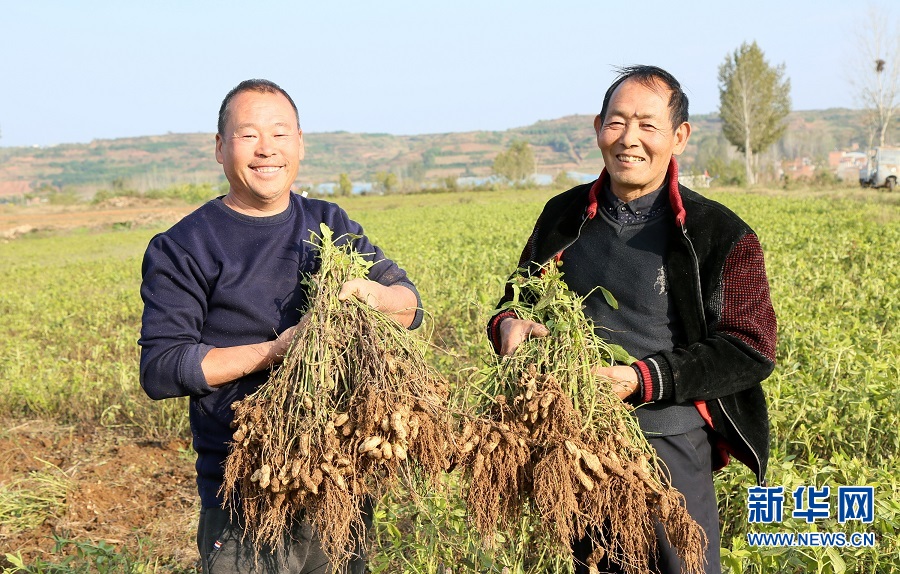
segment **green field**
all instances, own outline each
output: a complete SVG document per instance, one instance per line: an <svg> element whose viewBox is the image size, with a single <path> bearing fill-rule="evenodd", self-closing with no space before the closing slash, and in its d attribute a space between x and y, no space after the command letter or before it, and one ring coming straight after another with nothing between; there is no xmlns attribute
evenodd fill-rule
<svg viewBox="0 0 900 574"><path fill-rule="evenodd" d="M881 192L717 192L709 194L741 215L758 232L764 249L779 327L778 367L765 384L774 428L768 484L785 487L785 519L781 524L748 525L746 487L754 485L750 472L735 462L717 477L723 528L723 561L730 572L900 572L900 473L895 462L900 454L900 301L900 198ZM138 386L137 367L141 305L139 294L141 253L152 235L163 229L130 229L29 237L0 244L0 406L10 425L27 418L115 426L124 434L162 439L189 436L184 401L150 402ZM342 204L380 246L404 267L420 289L429 317L423 330L438 348L429 355L432 361L453 383L462 384L489 353L483 327L543 203L552 191L512 191L352 198ZM495 553L483 552L464 524L463 509L452 492L423 499L424 512L417 512L404 497L381 504L373 570L432 572L451 565L454 571L500 572L505 565L513 572L543 572L567 561L534 554L540 546L529 539L527 527L498 542ZM811 524L790 517L793 490L800 485L875 487L875 522L838 524L833 493L830 517ZM872 532L877 540L875 548L750 548L745 535L749 532ZM165 556L155 558L152 567L134 567L131 572L165 571ZM139 550L125 546L116 552L138 556ZM26 572L52 571L33 565Z"/></svg>

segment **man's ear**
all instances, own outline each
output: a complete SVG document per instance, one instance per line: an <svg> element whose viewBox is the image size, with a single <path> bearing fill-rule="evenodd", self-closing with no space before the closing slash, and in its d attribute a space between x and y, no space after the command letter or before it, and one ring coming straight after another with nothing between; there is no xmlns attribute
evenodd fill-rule
<svg viewBox="0 0 900 574"><path fill-rule="evenodd" d="M594 125L595 132L599 135L600 130L602 126L603 120L603 118L598 114L594 119L593 125Z"/></svg>
<svg viewBox="0 0 900 574"><path fill-rule="evenodd" d="M675 147L673 151L673 155L680 155L686 147L691 131L691 127L688 122L684 122L676 129L674 134L675 142Z"/></svg>
<svg viewBox="0 0 900 574"><path fill-rule="evenodd" d="M299 130L299 139L300 137L299 146L299 160L302 161L305 157L305 142L304 142L302 130Z"/></svg>
<svg viewBox="0 0 900 574"><path fill-rule="evenodd" d="M224 158L221 150L223 143L222 137L217 133L215 137L215 154L218 164L224 164Z"/></svg>

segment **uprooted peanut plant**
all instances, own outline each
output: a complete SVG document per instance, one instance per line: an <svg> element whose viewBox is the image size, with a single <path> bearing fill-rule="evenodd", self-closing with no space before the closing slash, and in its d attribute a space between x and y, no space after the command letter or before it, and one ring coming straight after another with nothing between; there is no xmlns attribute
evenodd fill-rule
<svg viewBox="0 0 900 574"><path fill-rule="evenodd" d="M627 359L627 353L602 341L581 309L583 300L568 290L555 263L550 263L537 275L519 275L513 278L515 298L504 308L514 310L519 317L547 325L550 336L525 340L513 356L498 358L483 371L473 387L486 398L480 413L465 424L458 441L457 456L469 480L466 502L471 524L489 540L502 524L518 524L523 513L536 513L541 526L561 551L568 552L572 541L590 535L595 549L587 564L594 567L605 554L633 574L647 572L656 544L653 522L663 523L669 542L678 550L688 572L701 573L706 536L684 509L682 496L664 481L659 461L626 406L612 389L611 381L596 376L591 369Z"/></svg>
<svg viewBox="0 0 900 574"><path fill-rule="evenodd" d="M240 513L257 547L277 547L300 517L306 516L318 532L325 551L337 567L350 558L355 546L365 538L361 511L368 496L378 499L401 476L422 475L436 479L448 464L450 427L446 403L448 392L446 382L425 362L419 341L393 319L353 298L340 302L338 292L345 281L365 276L370 264L352 249L351 241L332 240L331 230L323 226L316 245L320 262L320 271L306 280L309 291L309 307L280 368L255 393L235 404L234 433L223 487L226 503Z"/></svg>

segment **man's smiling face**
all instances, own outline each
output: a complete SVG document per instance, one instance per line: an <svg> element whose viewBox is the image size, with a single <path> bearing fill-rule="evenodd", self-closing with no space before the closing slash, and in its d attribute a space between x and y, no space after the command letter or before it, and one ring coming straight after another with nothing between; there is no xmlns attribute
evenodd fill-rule
<svg viewBox="0 0 900 574"><path fill-rule="evenodd" d="M216 157L223 167L230 186L230 194L245 207L265 210L277 205L287 207L290 188L296 177L303 154L303 143L295 112L289 101L282 94L251 91L237 93L228 105L227 119L223 134L216 136Z"/></svg>
<svg viewBox="0 0 900 574"><path fill-rule="evenodd" d="M671 157L683 152L691 129L687 122L673 128L671 110L669 106L670 89L660 82L654 82L650 86L633 79L628 79L618 86L611 96L605 118L597 116L594 123L598 141L611 182L611 191L621 199L629 201L658 189L664 182Z"/></svg>

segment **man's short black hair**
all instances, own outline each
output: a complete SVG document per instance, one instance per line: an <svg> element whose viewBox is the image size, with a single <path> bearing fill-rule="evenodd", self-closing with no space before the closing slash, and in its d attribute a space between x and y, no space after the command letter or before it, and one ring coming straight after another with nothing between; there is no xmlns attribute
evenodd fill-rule
<svg viewBox="0 0 900 574"><path fill-rule="evenodd" d="M601 121L605 119L609 103L613 93L624 81L632 79L650 88L655 88L659 82L670 89L669 106L673 129L688 121L689 114L688 109L688 99L677 80L670 73L656 66L637 65L615 69L619 75L607 91L604 98L600 115Z"/></svg>
<svg viewBox="0 0 900 574"><path fill-rule="evenodd" d="M289 101L294 111L297 118L297 123L299 128L299 113L296 105L288 93L275 83L264 79L248 79L240 83L229 91L222 102L219 112L217 129L219 135L224 136L225 125L227 122L227 108L231 100L240 93L245 92L274 93L280 93Z"/></svg>

